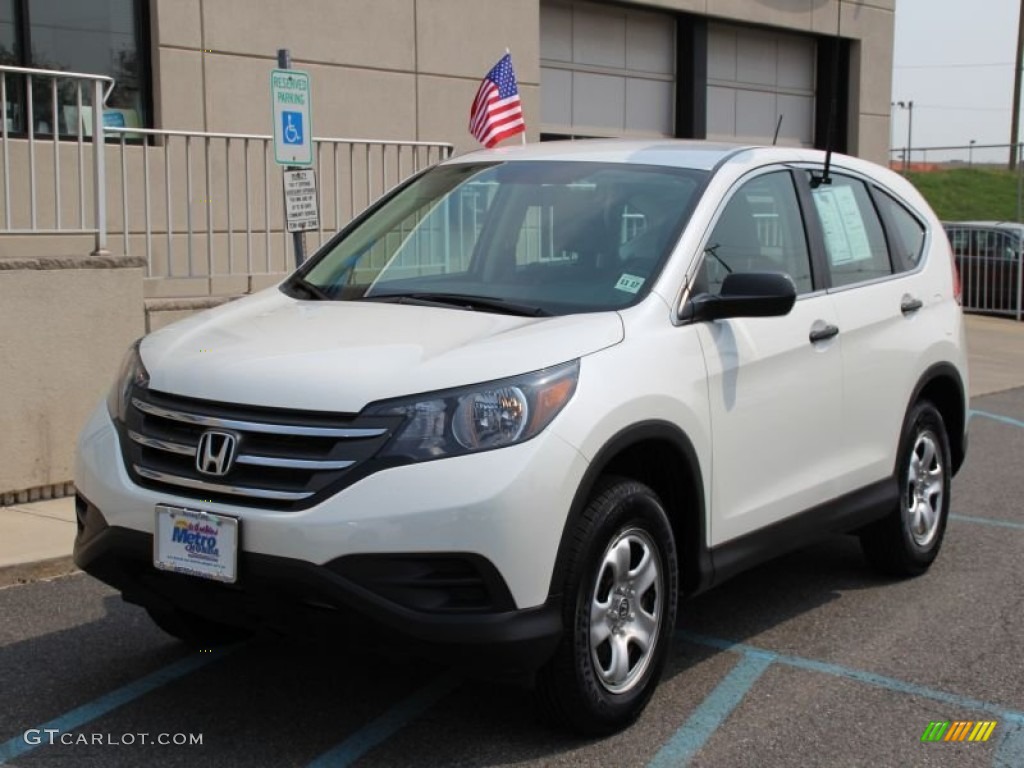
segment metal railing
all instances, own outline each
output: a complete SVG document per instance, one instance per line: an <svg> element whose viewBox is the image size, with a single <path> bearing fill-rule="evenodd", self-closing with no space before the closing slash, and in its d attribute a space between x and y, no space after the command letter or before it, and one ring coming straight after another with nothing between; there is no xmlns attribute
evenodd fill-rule
<svg viewBox="0 0 1024 768"><path fill-rule="evenodd" d="M111 77L86 73L47 70L3 65L0 69L0 160L2 167L3 224L0 233L63 232L94 233L95 252L106 252L105 170L104 143L90 140L103 132L103 106L115 83ZM37 166L41 159L36 153L40 145L46 146L47 161L52 165L52 188L49 195L40 194ZM28 189L19 188L12 197L12 162L25 163ZM69 151L73 154L72 165L76 172L72 190L66 189L61 177L64 160ZM64 202L73 192L77 192L77 223L72 223L65 215ZM92 179L91 199L94 203L90 215L85 180L90 174ZM91 155L92 174L86 172L86 154ZM87 136L91 145L91 153L85 150ZM48 197L53 207L41 202Z"/></svg>
<svg viewBox="0 0 1024 768"><path fill-rule="evenodd" d="M905 146L889 148L890 165L902 171L938 166L949 167L999 166L1006 167L1012 154L1016 158L1021 158L1024 144L1013 145L1008 143L994 144L972 142L965 144L950 145L916 146L909 149Z"/></svg>
<svg viewBox="0 0 1024 768"><path fill-rule="evenodd" d="M125 255L141 250L146 255L149 277L210 277L246 274L269 274L289 271L293 265L288 259L291 237L285 227L282 170L273 160L273 136L258 134L223 133L111 127L105 133L119 137L118 153L120 210L111 212L121 223ZM317 247L387 190L411 175L450 156L454 146L446 143L321 137L313 140L320 213L319 227L306 235Z"/></svg>
<svg viewBox="0 0 1024 768"><path fill-rule="evenodd" d="M273 160L271 135L167 130L104 126L104 106L114 86L113 78L93 74L0 66L0 147L2 210L0 234L93 234L96 253L108 253L108 236L117 237L125 255L145 254L149 277L205 277L277 273L291 270L281 169ZM312 139L319 200L319 227L306 235L317 246L390 188L423 168L448 158L454 150L450 143L321 137Z"/></svg>
<svg viewBox="0 0 1024 768"><path fill-rule="evenodd" d="M1024 253L1021 246L1024 241L1024 226L1010 223L970 223L946 222L944 227L949 238L960 277L962 302L965 311L1012 316L1020 321L1024 312Z"/></svg>

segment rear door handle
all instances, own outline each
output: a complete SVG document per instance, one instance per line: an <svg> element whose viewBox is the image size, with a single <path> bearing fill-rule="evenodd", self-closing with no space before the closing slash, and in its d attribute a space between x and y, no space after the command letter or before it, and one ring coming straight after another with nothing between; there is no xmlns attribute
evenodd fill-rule
<svg viewBox="0 0 1024 768"><path fill-rule="evenodd" d="M918 311L923 307L923 302L920 300L906 294L902 299L901 304L901 312L905 315Z"/></svg>
<svg viewBox="0 0 1024 768"><path fill-rule="evenodd" d="M839 328L831 324L826 324L818 325L817 322L810 332L809 339L811 343L815 343L829 339L839 334Z"/></svg>

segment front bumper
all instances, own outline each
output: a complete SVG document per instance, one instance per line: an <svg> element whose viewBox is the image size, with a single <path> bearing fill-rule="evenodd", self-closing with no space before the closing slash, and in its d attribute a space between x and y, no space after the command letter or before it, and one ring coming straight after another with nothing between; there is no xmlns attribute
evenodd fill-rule
<svg viewBox="0 0 1024 768"><path fill-rule="evenodd" d="M587 465L581 454L550 429L522 444L497 450L385 469L363 478L312 507L294 511L272 510L197 498L135 485L126 471L116 430L101 402L82 431L77 448L75 482L79 492L101 511L108 525L153 534L156 504L198 509L238 518L243 551L321 565L348 555L461 552L480 556L494 566L506 584L516 609L539 607L548 599L554 565L568 512Z"/></svg>
<svg viewBox="0 0 1024 768"><path fill-rule="evenodd" d="M467 663L485 663L492 674L513 674L534 671L552 656L562 632L560 600L552 597L541 606L524 610L440 614L408 609L343 576L346 558L321 565L283 557L247 552L239 552L239 581L232 585L154 569L152 534L107 524L100 510L79 495L76 502L79 529L74 548L74 559L79 568L119 590L126 601L157 610L180 609L217 622L256 629L267 628L288 633L334 627L385 640L387 644L409 647L444 661Z"/></svg>
<svg viewBox="0 0 1024 768"><path fill-rule="evenodd" d="M126 472L116 429L101 402L84 428L78 442L75 479L81 502L75 561L82 569L120 590L127 600L154 608L173 606L226 623L251 626L272 625L291 631L310 618L345 623L367 619L409 639L454 649L472 648L524 668L539 665L553 652L561 632L560 596L552 593L552 574L567 514L587 465L580 453L549 429L528 442L504 449L387 469L363 478L312 507L290 511L261 509L190 497L135 485ZM239 579L231 586L157 570L151 563L156 504L205 510L239 519ZM389 574L387 559L406 561L433 557L466 563L487 589L488 600L435 599L422 590L413 598L381 585Z"/></svg>

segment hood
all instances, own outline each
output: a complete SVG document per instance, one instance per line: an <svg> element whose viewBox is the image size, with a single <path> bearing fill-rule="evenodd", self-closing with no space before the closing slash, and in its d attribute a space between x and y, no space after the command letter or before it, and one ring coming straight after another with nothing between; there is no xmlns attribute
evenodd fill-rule
<svg viewBox="0 0 1024 768"><path fill-rule="evenodd" d="M372 401L482 382L533 371L586 355L622 341L623 323L615 311L546 318L526 318L476 311L371 302L299 301L272 289L194 316L149 335L142 342L140 352L154 390L215 401L282 408L355 413Z"/></svg>

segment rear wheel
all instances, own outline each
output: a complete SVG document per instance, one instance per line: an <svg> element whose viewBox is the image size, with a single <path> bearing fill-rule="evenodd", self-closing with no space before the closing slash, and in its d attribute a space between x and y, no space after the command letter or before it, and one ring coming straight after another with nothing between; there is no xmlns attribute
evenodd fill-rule
<svg viewBox="0 0 1024 768"><path fill-rule="evenodd" d="M660 500L650 488L638 482L611 477L598 487L571 535L564 569L563 639L555 656L538 675L538 696L546 715L587 735L605 735L626 727L636 719L652 696L668 654L675 622L678 591L678 563L672 530Z"/></svg>
<svg viewBox="0 0 1024 768"><path fill-rule="evenodd" d="M951 464L949 441L942 416L930 401L920 401L910 410L901 439L897 469L900 497L899 506L887 516L867 528L861 535L862 548L871 565L885 573L898 576L914 576L925 572L937 556L942 544L949 511L950 499Z"/></svg>
<svg viewBox="0 0 1024 768"><path fill-rule="evenodd" d="M214 621L198 615L174 608L158 609L147 607L146 610L150 617L163 631L189 645L198 648L209 648L233 643L246 639L253 634L251 630Z"/></svg>

